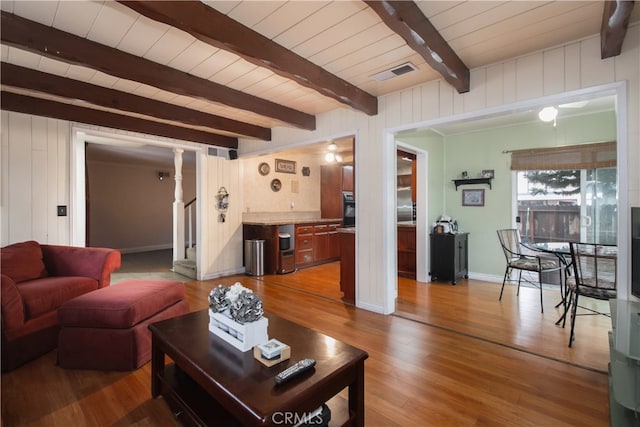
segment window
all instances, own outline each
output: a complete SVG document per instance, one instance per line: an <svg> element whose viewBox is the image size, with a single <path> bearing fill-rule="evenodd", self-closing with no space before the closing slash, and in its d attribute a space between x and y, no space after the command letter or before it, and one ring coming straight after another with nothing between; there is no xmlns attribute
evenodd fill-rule
<svg viewBox="0 0 640 427"><path fill-rule="evenodd" d="M615 165L615 142L612 143L587 144L571 147L547 148L536 150L523 150L512 153L512 169L517 170L517 203L520 231L523 238L536 242L557 241L576 241L606 244L617 244L617 169ZM544 165L548 169L539 169ZM549 170L549 166L558 166Z"/></svg>

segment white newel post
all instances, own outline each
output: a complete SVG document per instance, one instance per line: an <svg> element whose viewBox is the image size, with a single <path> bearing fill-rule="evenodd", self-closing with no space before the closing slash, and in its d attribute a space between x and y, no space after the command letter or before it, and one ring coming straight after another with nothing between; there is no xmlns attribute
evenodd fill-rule
<svg viewBox="0 0 640 427"><path fill-rule="evenodd" d="M174 152L175 180L175 185L173 209L173 261L185 259L185 219L183 193L182 180L183 182L182 167L183 163L182 154L184 150L176 148Z"/></svg>

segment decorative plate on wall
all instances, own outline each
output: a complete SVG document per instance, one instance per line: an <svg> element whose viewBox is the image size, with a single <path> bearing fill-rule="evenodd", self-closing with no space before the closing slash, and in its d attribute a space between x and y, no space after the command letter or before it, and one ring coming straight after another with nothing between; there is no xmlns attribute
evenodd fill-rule
<svg viewBox="0 0 640 427"><path fill-rule="evenodd" d="M280 190L282 186L281 181L278 179L273 179L270 184L272 191L276 192L280 191Z"/></svg>
<svg viewBox="0 0 640 427"><path fill-rule="evenodd" d="M270 170L270 167L268 163L264 162L262 162L261 164L260 162L258 169L259 169L259 173L264 176L269 174Z"/></svg>

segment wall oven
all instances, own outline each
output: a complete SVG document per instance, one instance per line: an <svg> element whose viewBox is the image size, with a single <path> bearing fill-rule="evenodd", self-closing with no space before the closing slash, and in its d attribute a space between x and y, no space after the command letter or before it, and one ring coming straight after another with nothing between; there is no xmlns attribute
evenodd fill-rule
<svg viewBox="0 0 640 427"><path fill-rule="evenodd" d="M348 192L344 191L343 193L343 227L355 227L355 202L354 197L352 192Z"/></svg>

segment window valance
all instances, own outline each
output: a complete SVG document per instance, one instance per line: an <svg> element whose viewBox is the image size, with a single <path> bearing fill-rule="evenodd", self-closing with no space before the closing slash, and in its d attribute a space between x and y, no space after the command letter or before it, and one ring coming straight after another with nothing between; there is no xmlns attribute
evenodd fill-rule
<svg viewBox="0 0 640 427"><path fill-rule="evenodd" d="M569 146L540 148L511 151L511 170L565 170L590 169L617 166L616 140L607 142L575 145Z"/></svg>

